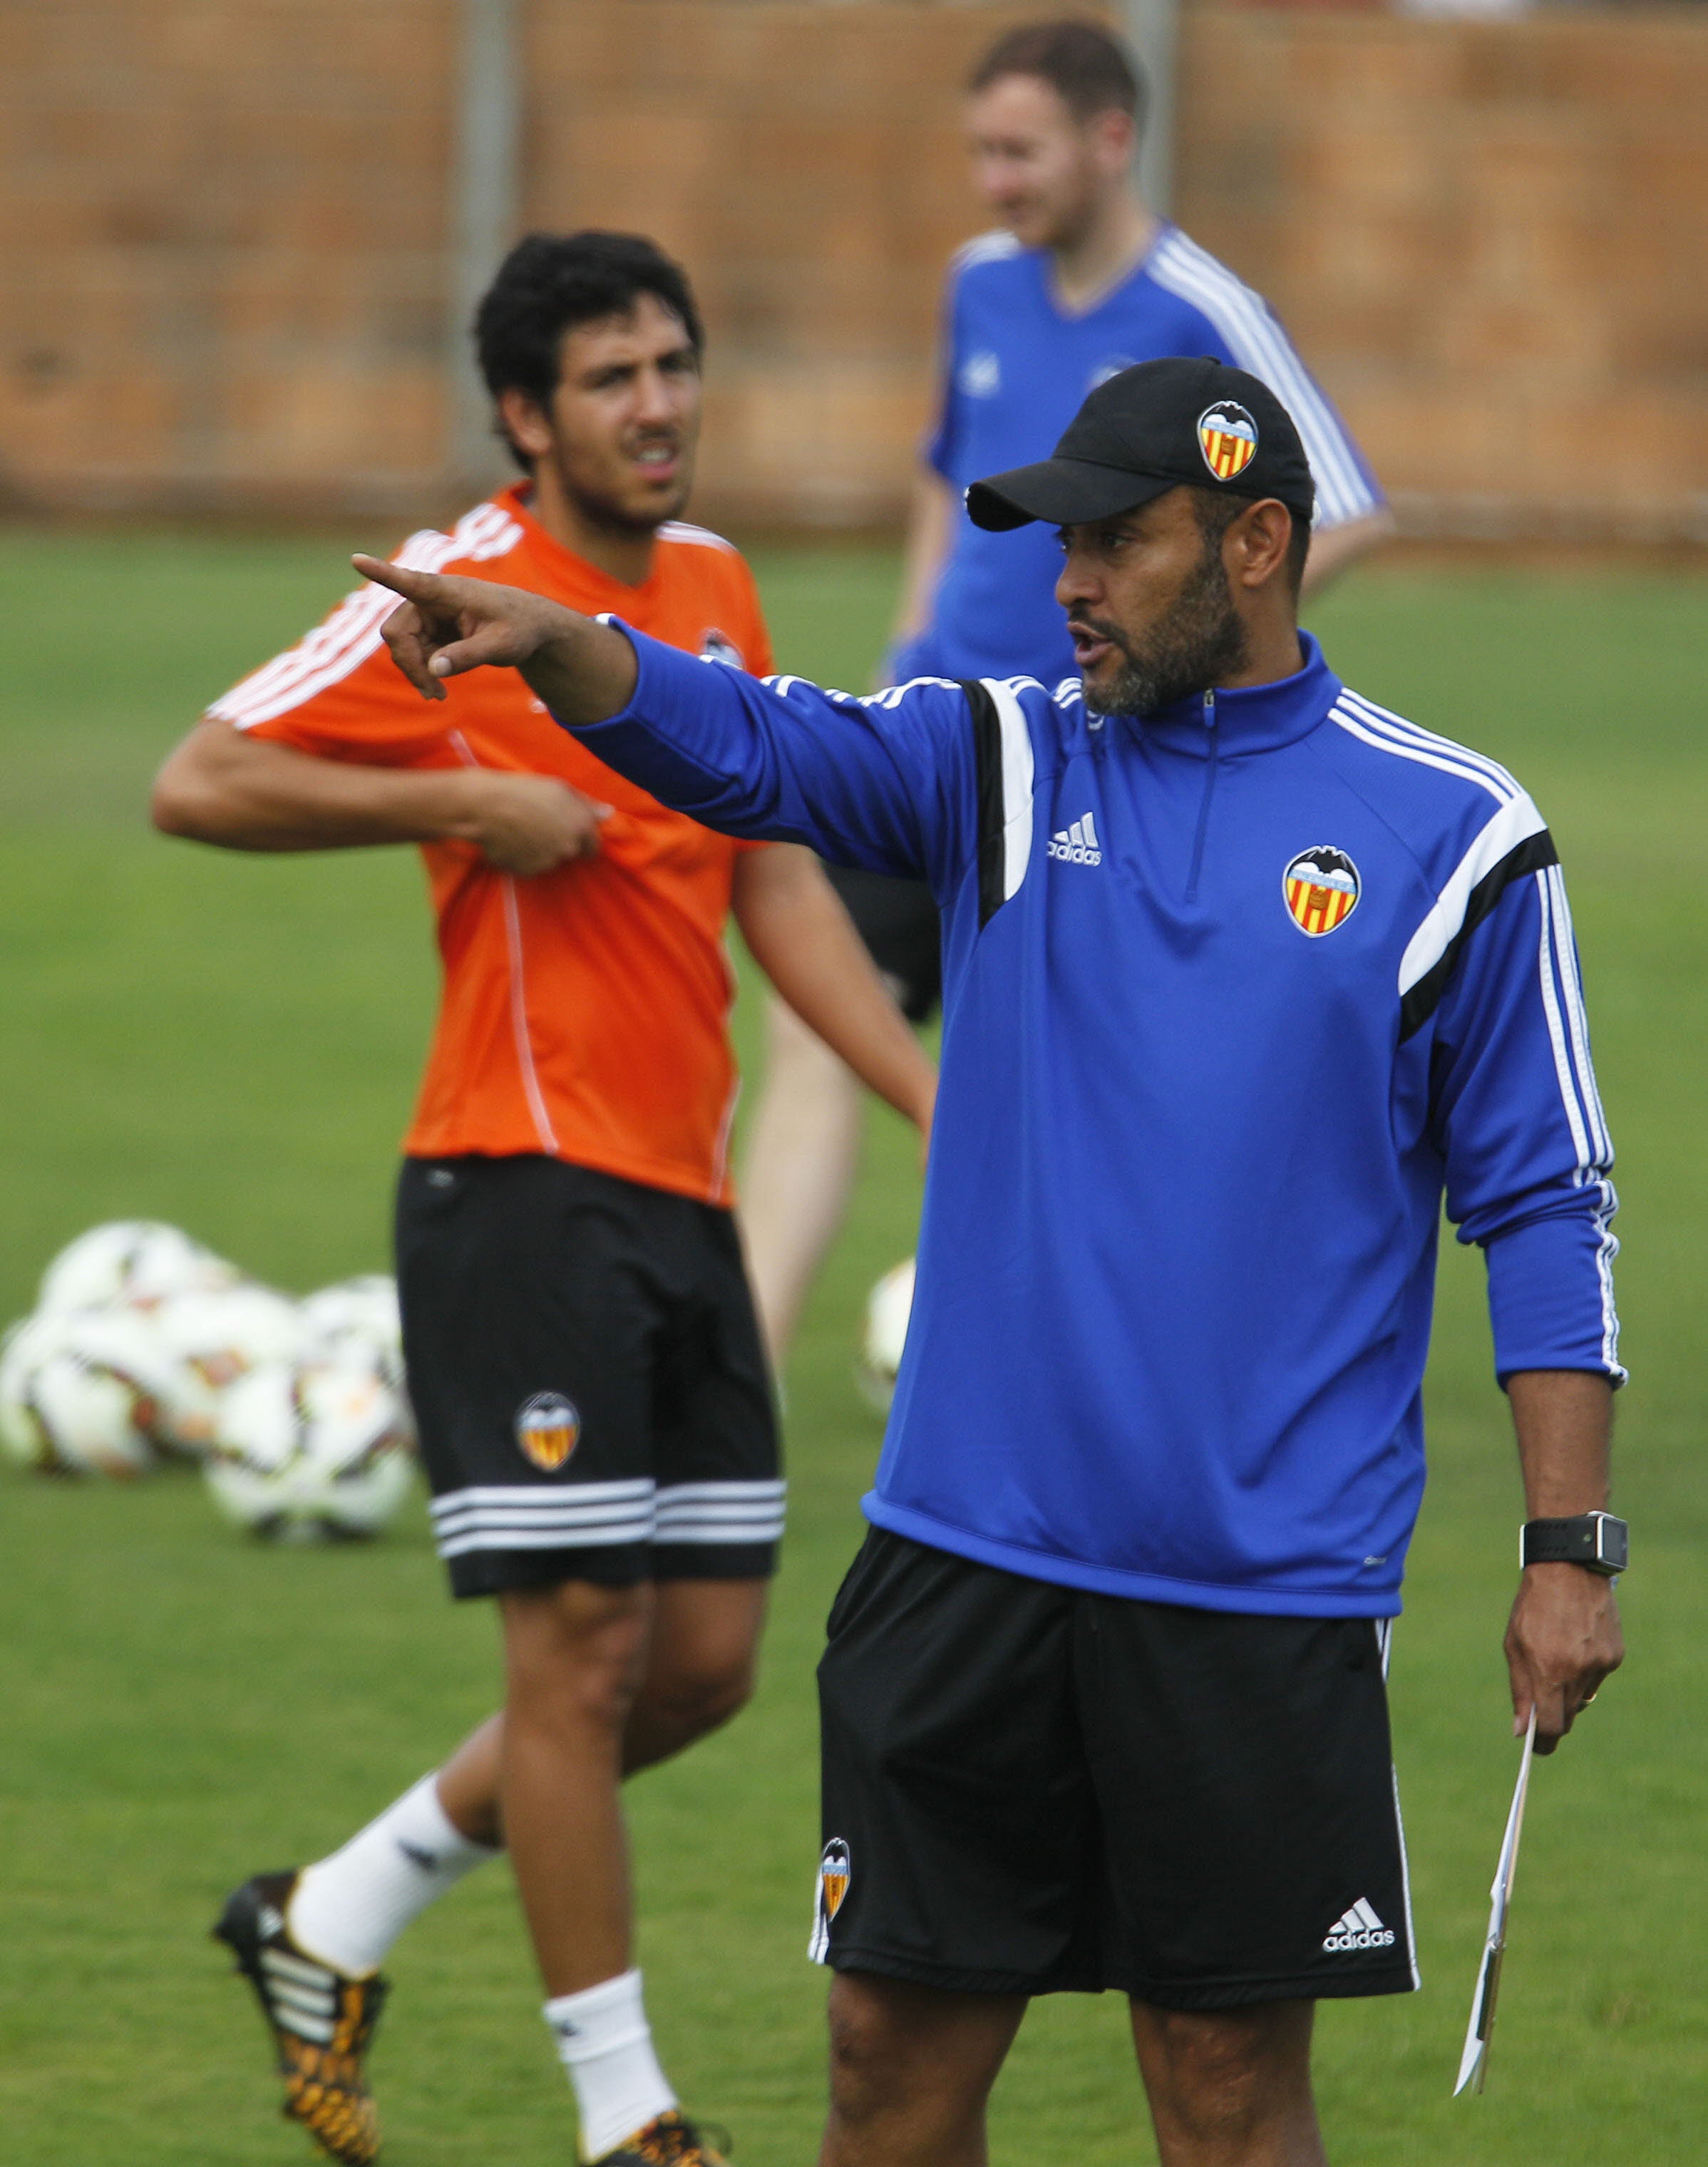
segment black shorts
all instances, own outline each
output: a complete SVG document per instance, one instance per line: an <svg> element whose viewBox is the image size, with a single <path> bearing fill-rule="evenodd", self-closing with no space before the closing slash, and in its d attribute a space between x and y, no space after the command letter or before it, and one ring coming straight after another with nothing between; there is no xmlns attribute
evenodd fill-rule
<svg viewBox="0 0 1708 2167"><path fill-rule="evenodd" d="M836 1597L821 1666L824 1841L813 1954L821 1962L956 1990L1026 1995L1110 1989L1176 2011L1407 1990L1415 1986L1406 1869L1385 1702L1385 1623L1225 1613L1110 1597L1016 1576L874 1529Z"/></svg>
<svg viewBox="0 0 1708 2167"><path fill-rule="evenodd" d="M769 1381L732 1215L720 1208L538 1155L404 1161L396 1202L396 1262L409 1384L431 1489L434 1534L459 1597L577 1579L624 1587L647 1578L751 1578L772 1572L782 1523L783 1492Z"/></svg>
<svg viewBox="0 0 1708 2167"><path fill-rule="evenodd" d="M938 912L929 887L922 882L828 865L825 870L879 970L896 983L898 1004L909 1019L917 1024L927 1020L939 1004L942 988L941 937Z"/></svg>

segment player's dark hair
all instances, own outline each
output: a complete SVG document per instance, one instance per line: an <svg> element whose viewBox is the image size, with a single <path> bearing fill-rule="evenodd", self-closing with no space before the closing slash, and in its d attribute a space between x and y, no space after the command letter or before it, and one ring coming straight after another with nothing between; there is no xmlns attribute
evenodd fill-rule
<svg viewBox="0 0 1708 2167"><path fill-rule="evenodd" d="M1190 490L1196 522L1207 554L1218 544L1233 520L1253 503L1262 500L1228 490L1195 487ZM1298 597L1311 539L1312 522L1295 511L1289 511L1292 523L1286 564L1286 575L1293 596Z"/></svg>
<svg viewBox="0 0 1708 2167"><path fill-rule="evenodd" d="M565 332L582 324L630 314L640 295L650 294L680 320L697 356L703 351L703 326L685 272L644 236L589 229L568 235L530 233L510 250L479 306L474 328L479 366L494 400L507 389L520 389L544 408L560 382L562 340ZM506 435L512 453L526 469L531 464Z"/></svg>
<svg viewBox="0 0 1708 2167"><path fill-rule="evenodd" d="M1123 111L1142 127L1147 103L1147 85L1136 61L1117 40L1097 24L1066 18L1017 27L1000 38L979 61L967 82L969 92L979 93L1005 77L1019 74L1039 77L1054 88L1076 120L1082 124L1110 109Z"/></svg>

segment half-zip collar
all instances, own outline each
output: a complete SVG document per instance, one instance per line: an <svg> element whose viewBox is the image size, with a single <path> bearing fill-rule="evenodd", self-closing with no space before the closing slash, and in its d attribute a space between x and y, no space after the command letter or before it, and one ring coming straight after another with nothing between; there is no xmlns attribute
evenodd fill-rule
<svg viewBox="0 0 1708 2167"><path fill-rule="evenodd" d="M1208 760L1274 750L1302 739L1322 723L1343 690L1342 683L1325 663L1315 638L1302 628L1297 635L1305 660L1302 669L1289 676L1255 686L1192 694L1149 716L1122 718L1123 725L1149 744Z"/></svg>

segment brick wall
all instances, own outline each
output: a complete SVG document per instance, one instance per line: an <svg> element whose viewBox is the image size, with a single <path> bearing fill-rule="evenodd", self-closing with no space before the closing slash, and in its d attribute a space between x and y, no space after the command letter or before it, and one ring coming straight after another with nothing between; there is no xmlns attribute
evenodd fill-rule
<svg viewBox="0 0 1708 2167"><path fill-rule="evenodd" d="M546 226L599 221L650 230L691 267L707 310L711 356L701 496L750 517L834 524L891 517L899 503L929 395L927 365L944 257L983 220L968 190L957 128L957 87L976 55L1009 24L1037 18L1039 6L780 5L771 0L608 0L605 5L535 7L530 20L530 74L566 89L562 102L530 114L528 217Z"/></svg>
<svg viewBox="0 0 1708 2167"><path fill-rule="evenodd" d="M1415 22L1333 13L1196 16L1185 45L1182 218L1206 244L1263 285L1367 442L1413 531L1708 538L1708 19L1697 11L1631 10L1480 24Z"/></svg>
<svg viewBox="0 0 1708 2167"><path fill-rule="evenodd" d="M1179 213L1193 233L1268 292L1360 432L1416 531L1708 538L1708 19L1641 9L1488 24L1423 23L1358 12L1200 9L1183 24ZM454 0L0 0L0 500L17 506L441 512L454 502L445 379ZM926 363L942 259L980 220L962 172L953 87L976 50L1034 6L751 0L528 0L524 215L533 225L612 224L650 230L691 264L705 300L713 347L701 509L708 517L835 525L894 517L928 395Z"/></svg>
<svg viewBox="0 0 1708 2167"><path fill-rule="evenodd" d="M401 502L420 494L438 459L444 426L442 368L450 13L442 0L4 0L0 19L0 274L8 299L0 333L0 491L21 502L109 506Z"/></svg>

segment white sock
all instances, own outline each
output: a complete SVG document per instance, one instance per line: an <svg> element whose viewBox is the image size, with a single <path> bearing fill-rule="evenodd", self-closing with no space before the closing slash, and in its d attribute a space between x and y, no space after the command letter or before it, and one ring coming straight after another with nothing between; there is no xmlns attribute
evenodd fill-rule
<svg viewBox="0 0 1708 2167"><path fill-rule="evenodd" d="M544 2011L575 2090L581 2122L583 2159L594 2161L677 2102L655 2054L644 2007L641 1973L634 1968L589 1989L547 2001Z"/></svg>
<svg viewBox="0 0 1708 2167"><path fill-rule="evenodd" d="M304 1951L349 1976L362 1977L377 1968L404 1927L474 1868L499 1856L498 1849L468 1839L451 1823L438 1798L436 1775L427 1775L333 1854L302 1869L288 1908L288 1930Z"/></svg>

